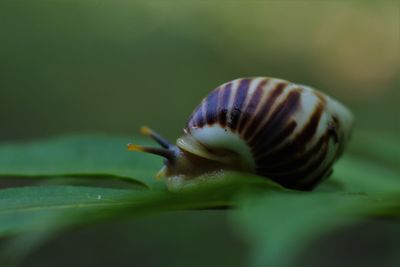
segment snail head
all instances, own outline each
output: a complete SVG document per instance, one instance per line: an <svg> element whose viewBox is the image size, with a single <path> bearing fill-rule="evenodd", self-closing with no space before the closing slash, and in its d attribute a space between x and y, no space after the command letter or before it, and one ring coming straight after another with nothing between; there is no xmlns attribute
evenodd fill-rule
<svg viewBox="0 0 400 267"><path fill-rule="evenodd" d="M157 180L165 176L167 177L172 176L181 176L185 179L199 175L206 171L215 170L221 168L221 163L205 158L207 157L200 156L179 147L179 146L172 144L159 134L147 127L143 127L139 130L142 134L156 141L161 147L146 147L134 144L128 144L127 146L129 151L136 151L148 153L164 157L164 165L156 175Z"/></svg>

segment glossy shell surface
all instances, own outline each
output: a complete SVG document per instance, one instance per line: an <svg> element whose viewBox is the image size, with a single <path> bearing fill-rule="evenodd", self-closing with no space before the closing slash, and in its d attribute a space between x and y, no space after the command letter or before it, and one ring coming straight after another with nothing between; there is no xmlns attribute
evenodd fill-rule
<svg viewBox="0 0 400 267"><path fill-rule="evenodd" d="M223 157L218 156L218 151L230 151L240 157L245 170L270 178L287 187L291 188L308 189L312 188L331 173L333 164L342 152L350 134L352 121L352 116L348 109L332 98L307 86L295 84L281 79L261 77L239 79L223 84L214 90L200 103L191 116L185 129L185 135L177 141L177 145L182 149L198 154L205 149L196 149L195 146L201 146L206 149L208 155L199 155L223 161Z"/></svg>

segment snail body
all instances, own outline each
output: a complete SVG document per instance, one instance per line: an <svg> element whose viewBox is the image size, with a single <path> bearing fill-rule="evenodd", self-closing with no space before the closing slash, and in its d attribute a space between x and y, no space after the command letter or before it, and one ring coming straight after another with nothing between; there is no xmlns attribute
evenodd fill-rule
<svg viewBox="0 0 400 267"><path fill-rule="evenodd" d="M177 139L176 145L172 145L159 135L147 128L143 128L142 132L156 140L163 148L149 148L129 145L130 150L138 150L160 155L166 157L165 164L158 176L165 176L170 184L189 180L203 174L224 170L233 170L252 173L269 178L288 188L302 190L310 190L330 175L334 163L342 153L349 138L352 125L352 116L349 110L337 101L323 93L304 85L298 85L281 79L261 77L236 79L218 87L205 97L191 115L184 130L184 135Z"/></svg>

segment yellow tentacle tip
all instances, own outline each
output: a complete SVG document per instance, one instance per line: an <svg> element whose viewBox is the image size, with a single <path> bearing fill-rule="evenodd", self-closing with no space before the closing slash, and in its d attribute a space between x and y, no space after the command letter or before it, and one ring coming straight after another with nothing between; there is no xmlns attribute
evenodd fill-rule
<svg viewBox="0 0 400 267"><path fill-rule="evenodd" d="M144 150L141 146L133 144L128 144L127 147L128 150L131 151L144 151Z"/></svg>
<svg viewBox="0 0 400 267"><path fill-rule="evenodd" d="M166 173L167 169L164 165L156 175L155 177L158 181L159 180L166 175Z"/></svg>
<svg viewBox="0 0 400 267"><path fill-rule="evenodd" d="M145 126L143 126L140 128L140 132L144 135L146 136L150 136L152 132L152 131L149 127Z"/></svg>

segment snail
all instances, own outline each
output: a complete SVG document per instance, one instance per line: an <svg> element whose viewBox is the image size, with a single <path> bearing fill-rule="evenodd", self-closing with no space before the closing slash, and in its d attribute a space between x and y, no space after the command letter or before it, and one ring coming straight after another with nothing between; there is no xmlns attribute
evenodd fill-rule
<svg viewBox="0 0 400 267"><path fill-rule="evenodd" d="M191 115L185 128L183 136L177 139L175 146L155 132L144 126L140 132L156 141L163 148L144 147L128 143L128 150L145 152L159 155L165 158L165 164L156 177L166 177L167 185L172 186L195 178L204 174L227 170L251 173L271 179L286 188L300 190L311 190L332 173L332 166L342 153L350 137L353 118L351 112L343 105L331 97L310 87L275 78L256 77L236 79L221 85L204 98Z"/></svg>

